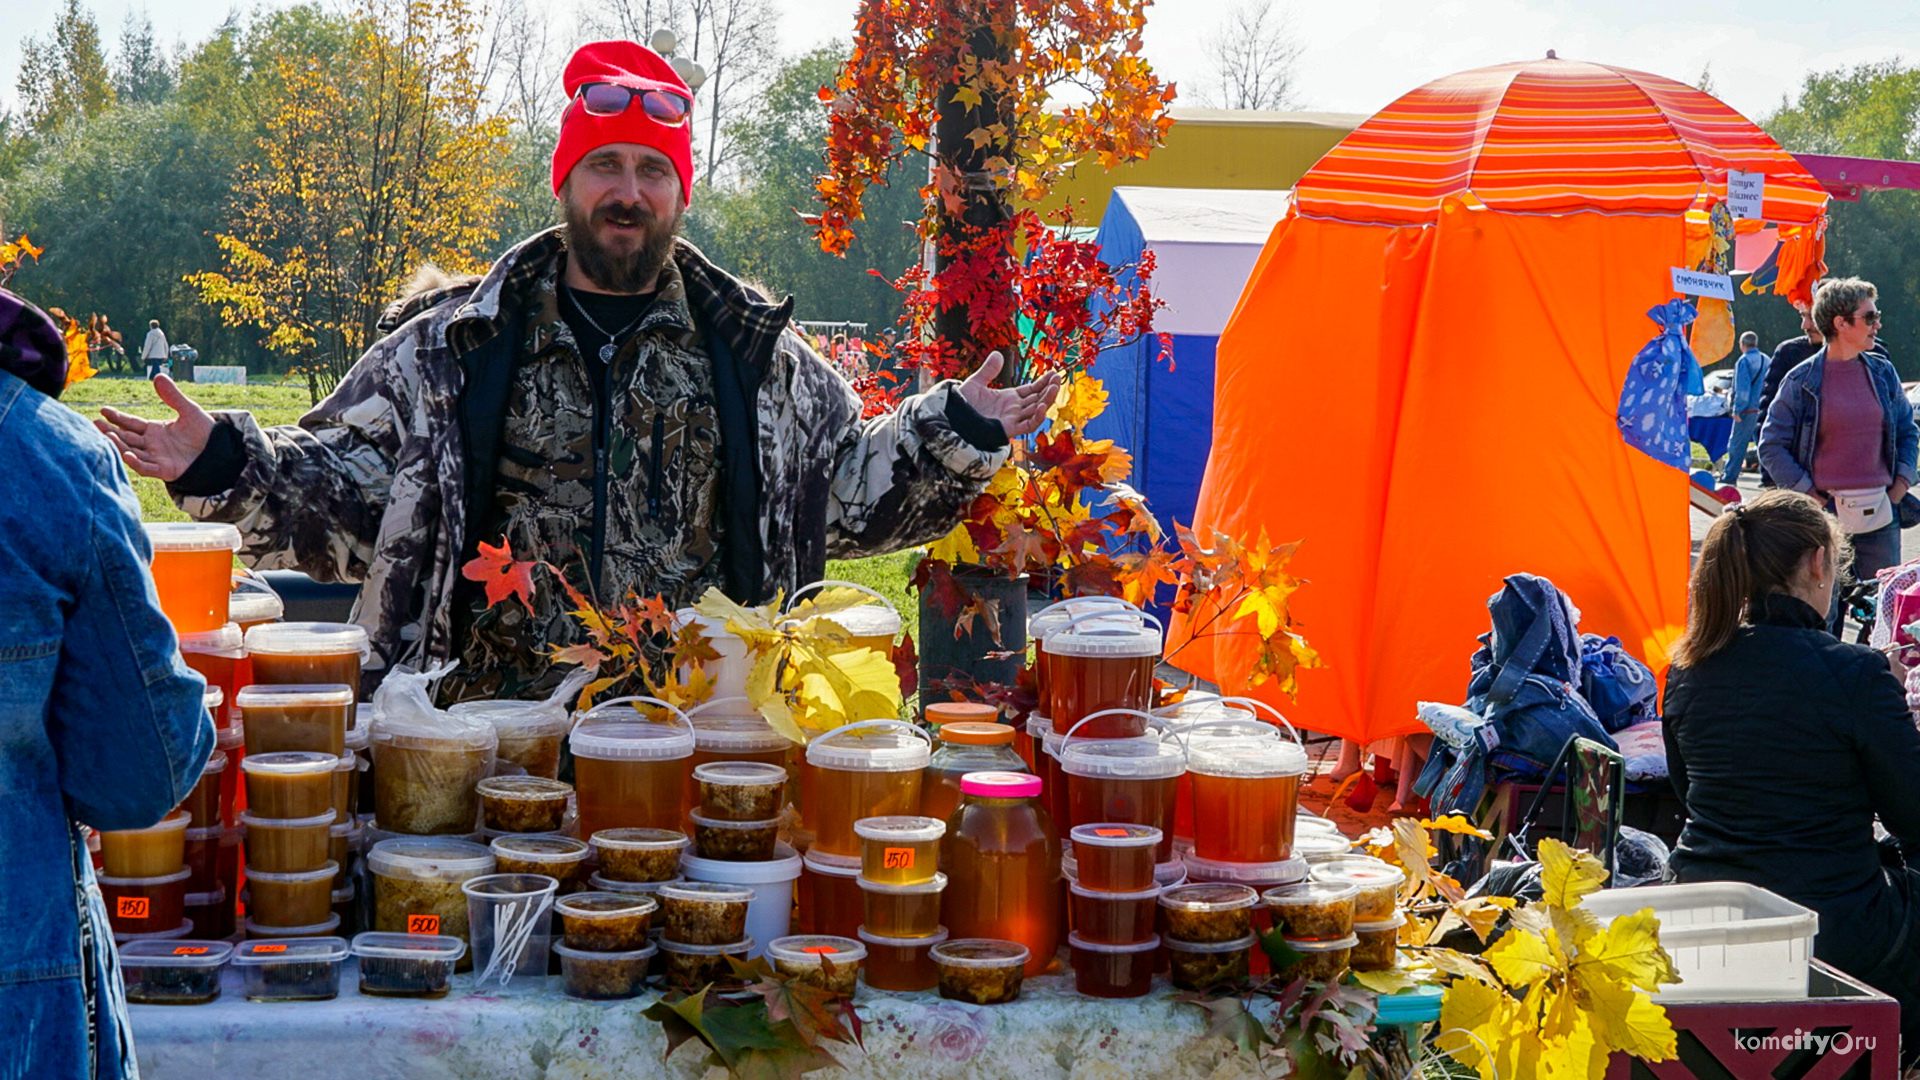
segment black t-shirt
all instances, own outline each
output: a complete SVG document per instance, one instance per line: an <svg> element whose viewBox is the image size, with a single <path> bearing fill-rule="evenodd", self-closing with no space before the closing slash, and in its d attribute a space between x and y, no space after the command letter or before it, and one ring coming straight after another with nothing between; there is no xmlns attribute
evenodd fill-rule
<svg viewBox="0 0 1920 1080"><path fill-rule="evenodd" d="M580 348L582 356L591 364L599 364L604 346L623 344L658 296L657 290L631 295L619 295L579 290L563 286L560 290L560 312Z"/></svg>

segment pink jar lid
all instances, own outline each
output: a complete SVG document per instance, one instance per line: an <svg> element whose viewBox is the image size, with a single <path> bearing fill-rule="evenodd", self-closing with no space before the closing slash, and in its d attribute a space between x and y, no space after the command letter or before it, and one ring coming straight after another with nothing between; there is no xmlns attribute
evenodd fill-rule
<svg viewBox="0 0 1920 1080"><path fill-rule="evenodd" d="M972 772L961 776L960 787L963 794L999 798L1022 798L1040 796L1042 789L1042 781L1040 777L1028 774L1005 772Z"/></svg>

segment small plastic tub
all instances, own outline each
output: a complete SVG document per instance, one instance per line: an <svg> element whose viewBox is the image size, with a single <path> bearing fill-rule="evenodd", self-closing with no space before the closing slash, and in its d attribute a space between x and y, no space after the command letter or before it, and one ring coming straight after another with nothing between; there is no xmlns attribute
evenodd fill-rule
<svg viewBox="0 0 1920 1080"><path fill-rule="evenodd" d="M749 906L754 896L753 889L742 886L707 882L683 881L664 886L658 894L666 940L676 944L716 946L746 939L745 925Z"/></svg>
<svg viewBox="0 0 1920 1080"><path fill-rule="evenodd" d="M1126 944L1106 944L1089 941L1076 932L1068 935L1071 963L1074 970L1076 990L1083 995L1111 999L1143 997L1150 992L1161 939L1156 936L1141 942Z"/></svg>
<svg viewBox="0 0 1920 1080"><path fill-rule="evenodd" d="M784 767L764 763L741 761L722 761L697 765L693 771L701 814L712 820L739 822L756 822L777 818L784 803L788 777Z"/></svg>
<svg viewBox="0 0 1920 1080"><path fill-rule="evenodd" d="M517 767L530 777L557 779L561 750L571 719L567 707L543 701L474 701L452 705L447 712L460 717L476 717L491 724L497 740L496 756L500 765Z"/></svg>
<svg viewBox="0 0 1920 1080"><path fill-rule="evenodd" d="M1349 968L1352 949L1357 943L1357 938L1351 935L1345 938L1328 941L1287 940L1287 944L1299 955L1294 962L1274 972L1278 979L1290 981L1304 977L1313 982L1331 983L1339 979Z"/></svg>
<svg viewBox="0 0 1920 1080"><path fill-rule="evenodd" d="M250 939L278 940L335 936L344 919L340 914L335 913L322 923L301 927L269 927L260 925L249 918L244 923L245 936Z"/></svg>
<svg viewBox="0 0 1920 1080"><path fill-rule="evenodd" d="M976 1005L995 1005L1011 1002L1019 996L1024 977L1024 968L1031 953L1025 945L1007 940L972 938L945 941L932 947L929 954L937 969L939 995L943 998L962 1001Z"/></svg>
<svg viewBox="0 0 1920 1080"><path fill-rule="evenodd" d="M851 996L855 993L857 976L868 953L866 946L856 939L827 935L796 935L778 938L768 943L764 954L779 975L844 996Z"/></svg>
<svg viewBox="0 0 1920 1080"><path fill-rule="evenodd" d="M214 891L206 893L188 892L184 898L185 921L203 929L201 933L203 937L212 938L230 936L234 907L224 889L217 887Z"/></svg>
<svg viewBox="0 0 1920 1080"><path fill-rule="evenodd" d="M1379 922L1391 918L1397 910L1399 889L1406 877L1404 870L1381 860L1365 857L1349 857L1322 862L1312 868L1311 875L1314 880L1355 885L1360 891L1355 903L1355 922Z"/></svg>
<svg viewBox="0 0 1920 1080"><path fill-rule="evenodd" d="M1157 886L1129 893L1090 890L1078 883L1070 885L1073 929L1088 941L1103 944L1132 944L1154 936L1158 898L1161 891Z"/></svg>
<svg viewBox="0 0 1920 1080"><path fill-rule="evenodd" d="M306 683L286 685L249 685L236 695L236 704L241 714L245 751L248 756L277 752L306 751L343 755L346 751L346 733L356 713L353 688L341 682ZM285 624L269 624L259 630L267 630Z"/></svg>
<svg viewBox="0 0 1920 1080"><path fill-rule="evenodd" d="M165 940L149 939L129 942L119 947L120 968L127 1001L131 1004L158 1005L196 1005L215 1001L220 995L220 970L233 953L233 946L226 941L181 939Z"/></svg>
<svg viewBox="0 0 1920 1080"><path fill-rule="evenodd" d="M1396 913L1392 919L1375 922L1356 923L1353 927L1354 942L1348 963L1353 971L1387 970L1396 966L1399 930L1408 921L1403 913Z"/></svg>
<svg viewBox="0 0 1920 1080"><path fill-rule="evenodd" d="M250 920L261 927L286 928L314 925L323 921L332 913L332 895L338 870L338 866L329 860L320 869L303 872L270 872L249 867L247 876L249 899L248 911Z"/></svg>
<svg viewBox="0 0 1920 1080"><path fill-rule="evenodd" d="M1311 868L1305 860L1296 856L1281 861L1264 863L1232 863L1204 859L1189 851L1181 857L1190 881L1244 885L1258 892L1307 880Z"/></svg>
<svg viewBox="0 0 1920 1080"><path fill-rule="evenodd" d="M168 874L144 877L125 878L102 874L97 880L112 927L117 933L148 934L168 931L180 926L185 918L184 912L187 880L191 872L183 868Z"/></svg>
<svg viewBox="0 0 1920 1080"><path fill-rule="evenodd" d="M871 881L863 876L858 880L863 896L864 913L863 925L877 935L890 938L929 938L941 929L941 896L948 884L947 874L937 872L931 879L910 884L889 884Z"/></svg>
<svg viewBox="0 0 1920 1080"><path fill-rule="evenodd" d="M349 877L352 856L358 849L362 833L360 827L350 820L337 822L329 828L329 857L338 867L336 886L347 881Z"/></svg>
<svg viewBox="0 0 1920 1080"><path fill-rule="evenodd" d="M185 810L175 810L154 825L143 829L99 831L102 868L107 876L118 878L149 878L174 874L184 867L185 830L189 827L190 816Z"/></svg>
<svg viewBox="0 0 1920 1080"><path fill-rule="evenodd" d="M603 892L586 892L560 898L554 905L563 927L565 945L574 950L584 952L626 953L635 951L647 945L653 916L660 904L652 896Z"/></svg>
<svg viewBox="0 0 1920 1080"><path fill-rule="evenodd" d="M1296 837L1303 835L1323 835L1346 839L1345 835L1333 820L1303 812L1295 813L1295 831Z"/></svg>
<svg viewBox="0 0 1920 1080"><path fill-rule="evenodd" d="M939 971L931 956L932 949L949 938L949 930L941 926L931 937L897 938L876 935L862 925L856 935L869 951L863 976L868 986L877 990L900 991L922 991L936 987L939 982Z"/></svg>
<svg viewBox="0 0 1920 1080"><path fill-rule="evenodd" d="M781 820L777 817L754 821L731 820L710 818L697 811L689 815L692 825L694 850L699 858L727 862L758 862L773 859Z"/></svg>
<svg viewBox="0 0 1920 1080"><path fill-rule="evenodd" d="M561 894L573 891L586 879L592 849L587 843L570 837L509 835L494 838L489 845L495 857L497 873L540 874L558 880Z"/></svg>
<svg viewBox="0 0 1920 1080"><path fill-rule="evenodd" d="M1270 911L1274 922L1286 938L1302 940L1334 940L1343 938L1354 932L1354 910L1360 888L1351 884L1322 881L1309 881L1266 891L1262 897Z"/></svg>
<svg viewBox="0 0 1920 1080"><path fill-rule="evenodd" d="M1258 894L1246 886L1217 883L1200 883L1174 887L1161 892L1158 903L1166 911L1168 939L1189 943L1218 943L1235 941L1253 934L1252 913L1259 900Z"/></svg>
<svg viewBox="0 0 1920 1080"><path fill-rule="evenodd" d="M330 1000L338 996L341 967L349 952L348 942L342 938L327 936L293 938L270 941L249 941L234 949L230 962L244 973L246 998L251 1001L261 1002Z"/></svg>
<svg viewBox="0 0 1920 1080"><path fill-rule="evenodd" d="M663 976L669 986L690 991L710 984L729 987L738 985L740 981L734 974L729 958L743 962L747 960L754 944L750 937L719 945L705 945L677 942L663 936L657 943L663 958Z"/></svg>
<svg viewBox="0 0 1920 1080"><path fill-rule="evenodd" d="M218 630L228 622L228 597L232 580L233 555L241 547L241 535L233 524L198 522L147 522L142 525L152 552L151 571L162 610L180 635Z"/></svg>
<svg viewBox="0 0 1920 1080"><path fill-rule="evenodd" d="M507 776L482 779L477 785L485 827L507 833L543 833L559 831L564 821L569 797L573 794L573 785L539 776Z"/></svg>
<svg viewBox="0 0 1920 1080"><path fill-rule="evenodd" d="M1164 940L1170 961L1169 978L1174 988L1194 991L1220 987L1237 987L1246 983L1250 975L1250 954L1257 941L1251 933L1236 940L1217 942L1189 942L1169 938Z"/></svg>
<svg viewBox="0 0 1920 1080"><path fill-rule="evenodd" d="M685 879L677 876L666 881L656 882L626 882L609 879L598 873L589 876L588 886L591 891L616 893L623 895L653 897L657 901L659 890L667 885L679 883ZM660 927L656 926L653 932L658 933Z"/></svg>
<svg viewBox="0 0 1920 1080"><path fill-rule="evenodd" d="M341 762L339 755L306 751L249 754L241 763L250 813L262 819L303 819L327 814L331 823L338 809L334 795L334 776Z"/></svg>
<svg viewBox="0 0 1920 1080"><path fill-rule="evenodd" d="M374 932L365 932L354 937L350 947L359 967L359 993L372 996L433 999L445 996L458 961L466 951L466 941L451 936Z"/></svg>
<svg viewBox="0 0 1920 1080"><path fill-rule="evenodd" d="M191 872L186 889L189 894L211 892L220 887L218 872L218 855L224 829L218 826L188 829L185 834L184 851L185 868Z"/></svg>
<svg viewBox="0 0 1920 1080"><path fill-rule="evenodd" d="M1355 853L1352 844L1342 835L1321 833L1303 833L1296 836L1293 845L1293 853L1296 857L1305 859L1310 866L1334 859L1348 857Z"/></svg>
<svg viewBox="0 0 1920 1080"><path fill-rule="evenodd" d="M854 832L861 842L862 876L869 882L892 885L909 885L932 880L938 868L938 852L941 839L946 834L946 823L930 817L894 815L860 819L853 824Z"/></svg>
<svg viewBox="0 0 1920 1080"><path fill-rule="evenodd" d="M1151 826L1125 823L1094 823L1073 827L1069 834L1080 883L1090 890L1123 893L1137 892L1153 885L1157 853L1163 837L1159 829Z"/></svg>
<svg viewBox="0 0 1920 1080"><path fill-rule="evenodd" d="M859 889L860 861L857 856L842 856L816 850L807 851L800 880L798 913L800 930L805 933L851 938L864 919L864 893Z"/></svg>
<svg viewBox="0 0 1920 1080"><path fill-rule="evenodd" d="M496 864L492 851L472 842L448 838L419 837L383 840L371 846L364 861L373 889L373 930L445 935L468 939L468 901L462 887L466 881L495 872ZM471 951L459 960L460 971L471 965Z"/></svg>
<svg viewBox="0 0 1920 1080"><path fill-rule="evenodd" d="M618 952L593 951L574 948L564 943L555 943L551 949L560 959L563 992L570 997L587 1000L618 1000L636 997L644 991L649 969L658 949L651 942L638 949Z"/></svg>
<svg viewBox="0 0 1920 1080"><path fill-rule="evenodd" d="M358 691L363 661L370 655L369 638L364 628L354 624L315 622L283 622L256 626L245 633L244 643L253 667L254 683L268 685L341 684Z"/></svg>
<svg viewBox="0 0 1920 1080"><path fill-rule="evenodd" d="M249 874L257 870L275 873L295 873L317 869L329 861L331 830L334 824L334 813L330 810L311 817L295 819L275 819L257 815L250 809L239 816L245 829L244 839L246 863Z"/></svg>
<svg viewBox="0 0 1920 1080"><path fill-rule="evenodd" d="M676 830L645 828L614 828L591 833L589 842L598 854L599 873L610 880L633 882L666 881L678 875L680 853L690 845L687 835Z"/></svg>
<svg viewBox="0 0 1920 1080"><path fill-rule="evenodd" d="M803 860L789 845L778 844L771 860L749 862L708 860L684 853L681 860L682 875L690 882L717 883L747 888L754 894L747 910L745 935L757 942L767 942L792 933L791 922L795 904L794 887L802 872Z"/></svg>
<svg viewBox="0 0 1920 1080"><path fill-rule="evenodd" d="M284 601L264 580L250 572L234 575L228 598L228 616L243 632L257 625L277 621L284 617L285 610Z"/></svg>
<svg viewBox="0 0 1920 1080"><path fill-rule="evenodd" d="M228 757L224 751L216 749L211 754L195 786L179 807L188 813L190 831L217 828L225 824L226 809L221 798L222 775L228 766Z"/></svg>

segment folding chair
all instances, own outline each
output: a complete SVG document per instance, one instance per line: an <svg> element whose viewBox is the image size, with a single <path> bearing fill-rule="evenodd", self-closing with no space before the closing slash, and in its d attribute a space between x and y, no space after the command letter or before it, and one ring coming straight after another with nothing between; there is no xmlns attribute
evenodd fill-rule
<svg viewBox="0 0 1920 1080"><path fill-rule="evenodd" d="M1617 868L1616 846L1620 833L1625 807L1624 758L1618 751L1576 735L1563 746L1517 827L1506 837L1516 859L1534 858L1526 843L1527 834L1536 821L1557 778L1564 772L1566 779L1560 831L1568 846L1591 853L1600 859L1611 878Z"/></svg>

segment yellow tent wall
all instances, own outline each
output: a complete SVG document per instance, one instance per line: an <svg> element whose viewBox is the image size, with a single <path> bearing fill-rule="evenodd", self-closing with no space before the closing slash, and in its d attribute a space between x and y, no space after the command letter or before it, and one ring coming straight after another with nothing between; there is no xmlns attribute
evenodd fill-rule
<svg viewBox="0 0 1920 1080"><path fill-rule="evenodd" d="M1098 226L1114 187L1126 185L1168 188L1287 189L1367 117L1360 114L1176 108L1169 111L1174 121L1163 145L1142 162L1127 163L1108 172L1092 161L1082 163L1037 207L1045 217L1071 204L1075 225Z"/></svg>

